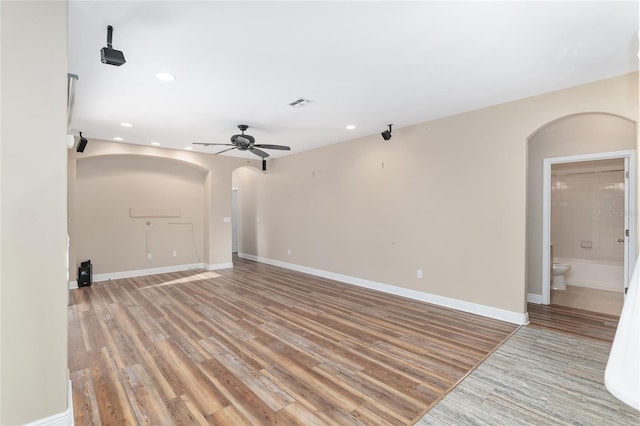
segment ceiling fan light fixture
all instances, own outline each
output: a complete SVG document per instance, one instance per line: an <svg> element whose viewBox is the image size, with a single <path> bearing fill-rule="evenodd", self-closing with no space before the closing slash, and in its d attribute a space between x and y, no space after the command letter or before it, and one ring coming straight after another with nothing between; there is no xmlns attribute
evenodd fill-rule
<svg viewBox="0 0 640 426"><path fill-rule="evenodd" d="M193 144L207 146L227 146L229 147L213 154L216 155L224 153L233 150L244 151L248 151L262 158L263 159L269 157L269 154L261 149L270 149L288 151L292 150L289 146L269 144L255 144L255 138L252 136L244 133L250 127L245 124L240 124L236 127L241 131L241 134L236 134L230 137L230 143L209 143L193 142Z"/></svg>

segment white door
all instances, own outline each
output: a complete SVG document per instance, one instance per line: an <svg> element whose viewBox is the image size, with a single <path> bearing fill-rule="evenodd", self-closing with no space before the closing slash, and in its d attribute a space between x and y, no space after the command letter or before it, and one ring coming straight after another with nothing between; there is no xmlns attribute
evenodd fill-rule
<svg viewBox="0 0 640 426"><path fill-rule="evenodd" d="M630 240L629 242L630 228L629 214L630 208L630 184L629 157L625 157L624 160L624 235L622 238L624 241L624 295L626 296L632 269L633 266L630 257Z"/></svg>

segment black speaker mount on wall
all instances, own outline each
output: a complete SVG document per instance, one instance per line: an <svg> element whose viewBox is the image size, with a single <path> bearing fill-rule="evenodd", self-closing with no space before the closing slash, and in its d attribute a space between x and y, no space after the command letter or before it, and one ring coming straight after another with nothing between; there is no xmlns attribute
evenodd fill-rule
<svg viewBox="0 0 640 426"><path fill-rule="evenodd" d="M80 153L82 153L85 149L86 146L88 142L88 140L82 136L82 132L79 132L80 138L77 147L76 151Z"/></svg>
<svg viewBox="0 0 640 426"><path fill-rule="evenodd" d="M383 131L381 134L384 140L386 141L390 140L392 135L391 136L392 128L392 124L389 124L388 126L388 130Z"/></svg>

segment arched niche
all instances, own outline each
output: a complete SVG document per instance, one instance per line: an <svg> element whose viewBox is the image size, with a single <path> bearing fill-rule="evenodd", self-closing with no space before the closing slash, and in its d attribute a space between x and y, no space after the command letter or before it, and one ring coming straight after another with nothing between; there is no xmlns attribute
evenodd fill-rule
<svg viewBox="0 0 640 426"><path fill-rule="evenodd" d="M179 159L160 156L123 153L78 157L73 165L73 174L70 178L69 207L70 265L89 259L94 263L94 274L98 275L188 265L202 266L207 263L206 255L209 249L209 232L206 223L210 173L206 167Z"/></svg>

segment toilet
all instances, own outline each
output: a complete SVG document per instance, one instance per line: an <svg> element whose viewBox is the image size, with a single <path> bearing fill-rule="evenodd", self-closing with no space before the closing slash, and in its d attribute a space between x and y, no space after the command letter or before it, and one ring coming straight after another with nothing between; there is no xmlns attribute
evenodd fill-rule
<svg viewBox="0 0 640 426"><path fill-rule="evenodd" d="M571 265L564 263L555 263L555 261L552 265L552 275L553 273L552 282L552 290L566 290L566 285L565 276L567 272L571 269Z"/></svg>

